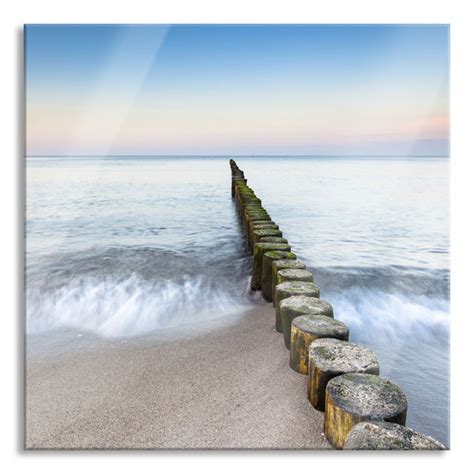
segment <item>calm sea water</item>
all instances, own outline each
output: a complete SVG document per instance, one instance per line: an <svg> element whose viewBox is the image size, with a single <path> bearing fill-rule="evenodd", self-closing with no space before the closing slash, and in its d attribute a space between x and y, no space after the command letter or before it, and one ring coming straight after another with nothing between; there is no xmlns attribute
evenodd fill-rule
<svg viewBox="0 0 474 474"><path fill-rule="evenodd" d="M251 259L245 247L231 197L228 158L28 158L27 163L27 340L57 341L58 334L93 335L106 338L128 338L175 327L213 322L223 324L232 316L262 302L248 290ZM441 158L360 158L234 157L300 259L312 269L323 298L334 304L335 316L351 327L351 339L372 348L380 358L381 374L399 384L409 398L408 425L449 444L449 161Z"/></svg>

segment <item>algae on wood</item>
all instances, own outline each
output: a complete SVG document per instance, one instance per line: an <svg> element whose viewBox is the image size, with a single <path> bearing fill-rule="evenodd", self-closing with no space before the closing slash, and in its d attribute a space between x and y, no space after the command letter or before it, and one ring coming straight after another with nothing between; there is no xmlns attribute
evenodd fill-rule
<svg viewBox="0 0 474 474"><path fill-rule="evenodd" d="M345 324L332 318L326 316L306 315L302 315L293 319L291 327L290 360L290 367L297 372L304 374L308 374L308 353L310 349L310 344L316 340L326 338L332 338L346 340L349 338L349 329ZM309 389L309 381L308 383L308 391Z"/></svg>
<svg viewBox="0 0 474 474"><path fill-rule="evenodd" d="M352 428L347 437L344 446L343 450L443 450L448 449L442 443L429 436L420 433L400 424L380 421L368 421L359 423Z"/></svg>
<svg viewBox="0 0 474 474"><path fill-rule="evenodd" d="M262 276L261 280L262 290L262 296L268 301L272 302L272 290L271 286L272 280L272 262L283 259L292 259L293 254L287 252L275 251L270 251L264 253L262 265Z"/></svg>
<svg viewBox="0 0 474 474"><path fill-rule="evenodd" d="M329 381L326 388L326 398L324 428L325 435L331 445L337 449L342 449L350 430L358 423L369 420L387 421L404 425L406 421L407 405L406 397L397 385L376 375L356 373L351 373L338 376Z"/></svg>
<svg viewBox="0 0 474 474"><path fill-rule="evenodd" d="M269 243L258 243L254 245L253 254L253 269L251 283L251 289L255 291L257 290L261 290L261 280L262 272L263 254L268 251L273 250L280 250L286 252L290 252L291 248L289 244ZM290 258L295 258L296 260L296 255L292 254Z"/></svg>
<svg viewBox="0 0 474 474"><path fill-rule="evenodd" d="M278 237L266 236L261 238L260 238L259 242L263 242L263 243L267 242L280 243L288 243L288 240L282 237Z"/></svg>
<svg viewBox="0 0 474 474"><path fill-rule="evenodd" d="M251 244L251 246L252 250L254 245L259 242L262 237L281 237L282 235L282 231L277 228L273 227L273 224L272 226L258 227L253 229Z"/></svg>
<svg viewBox="0 0 474 474"><path fill-rule="evenodd" d="M315 297L299 296L292 296L285 299L279 303L280 311L280 315L285 344L286 348L290 350L291 332L291 324L294 318L301 315L313 314L326 316L330 317L334 317L332 305L324 300Z"/></svg>
<svg viewBox="0 0 474 474"><path fill-rule="evenodd" d="M367 373L377 375L379 374L379 365L376 355L371 351L363 346L342 340L337 340L343 338L320 338L311 343L309 349L308 392L308 398L311 404L320 411L324 411L325 407L325 393L328 382L335 377L347 373Z"/></svg>
<svg viewBox="0 0 474 474"><path fill-rule="evenodd" d="M306 269L306 265L302 262L298 260L294 260L282 259L284 260L279 260L272 262L272 294L273 304L275 307L275 289L277 276L277 272L282 269L288 268L301 269Z"/></svg>
<svg viewBox="0 0 474 474"><path fill-rule="evenodd" d="M305 269L300 269L289 268L285 269L282 269L277 272L277 278L276 283L277 285L285 282L292 281L298 281L313 282L313 274L309 271Z"/></svg>
<svg viewBox="0 0 474 474"><path fill-rule="evenodd" d="M286 282L276 286L275 289L275 328L277 332L283 333L280 304L285 299L294 296L306 296L319 298L320 294L320 289L310 282L294 281L296 282Z"/></svg>

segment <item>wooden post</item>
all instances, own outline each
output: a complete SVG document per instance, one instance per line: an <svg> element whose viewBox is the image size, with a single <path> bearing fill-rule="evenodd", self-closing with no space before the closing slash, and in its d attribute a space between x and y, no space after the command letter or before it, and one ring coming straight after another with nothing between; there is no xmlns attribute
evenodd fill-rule
<svg viewBox="0 0 474 474"><path fill-rule="evenodd" d="M310 282L294 281L296 282L286 282L276 286L275 289L275 328L277 332L283 333L281 314L281 309L280 305L283 300L293 296L305 296L319 298L320 294L320 289Z"/></svg>
<svg viewBox="0 0 474 474"><path fill-rule="evenodd" d="M294 318L301 315L306 315L313 314L334 317L332 306L326 301L315 297L299 296L292 296L285 299L279 303L283 334L284 336L285 346L290 350L291 332L291 324Z"/></svg>
<svg viewBox="0 0 474 474"><path fill-rule="evenodd" d="M311 343L316 340L321 340L325 338L331 338L343 340L348 340L349 336L349 328L342 322L326 316L319 316L309 315L307 316L299 316L293 319L291 327L290 358L290 367L297 372L304 374L308 374L308 367L310 364L308 361L308 354ZM308 380L308 395L310 385Z"/></svg>
<svg viewBox="0 0 474 474"><path fill-rule="evenodd" d="M309 347L308 394L308 398L311 404L320 411L324 411L325 407L325 393L328 382L335 377L347 373L367 373L377 375L379 374L379 365L375 354L371 351L363 346L334 338L325 338L315 340Z"/></svg>
<svg viewBox="0 0 474 474"><path fill-rule="evenodd" d="M252 274L251 287L253 291L261 290L261 280L262 272L263 254L267 251L274 250L278 250L286 252L291 252L291 246L286 244L262 243L258 243L254 245L253 256L253 270ZM296 259L296 255L292 254L288 258Z"/></svg>
<svg viewBox="0 0 474 474"><path fill-rule="evenodd" d="M306 268L305 264L298 260L292 260L285 259L272 262L272 295L273 305L275 308L275 289L277 277L277 272L282 269L289 268L300 269L304 269Z"/></svg>
<svg viewBox="0 0 474 474"><path fill-rule="evenodd" d="M342 449L350 430L358 423L369 420L378 420L392 422L404 425L406 420L407 406L406 397L397 385L376 375L356 373L348 373L336 377L329 381L326 388L326 398L324 428L325 435L331 445L337 449Z"/></svg>
<svg viewBox="0 0 474 474"><path fill-rule="evenodd" d="M359 423L352 428L347 437L343 449L346 450L443 450L448 449L442 443L429 436L422 434L400 424L374 420Z"/></svg>
<svg viewBox="0 0 474 474"><path fill-rule="evenodd" d="M295 254L289 254L288 252L274 251L264 252L262 266L262 276L261 280L262 288L262 296L268 301L272 302L272 262L283 259L290 259Z"/></svg>

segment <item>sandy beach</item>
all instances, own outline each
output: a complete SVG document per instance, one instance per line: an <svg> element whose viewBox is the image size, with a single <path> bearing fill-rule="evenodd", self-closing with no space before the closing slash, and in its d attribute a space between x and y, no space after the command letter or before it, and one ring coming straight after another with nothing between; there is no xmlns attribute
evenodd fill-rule
<svg viewBox="0 0 474 474"><path fill-rule="evenodd" d="M254 449L330 449L323 435L323 415L311 407L306 397L306 376L293 372L288 365L288 352L284 346L282 336L274 330L274 310L269 303L247 312L228 326L216 328L198 335L167 339L161 336L132 339L125 344L96 340L92 347L74 348L61 354L53 353L40 357L28 356L26 371L26 421L25 446L29 449Z"/></svg>

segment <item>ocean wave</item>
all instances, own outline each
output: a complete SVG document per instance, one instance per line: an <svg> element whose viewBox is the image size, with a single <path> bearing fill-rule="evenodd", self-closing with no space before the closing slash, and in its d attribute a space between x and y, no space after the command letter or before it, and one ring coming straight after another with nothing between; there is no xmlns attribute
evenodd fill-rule
<svg viewBox="0 0 474 474"><path fill-rule="evenodd" d="M92 248L84 252L51 256L35 262L27 271L27 333L37 333L62 328L75 328L107 337L134 336L154 331L226 317L262 302L260 294L250 292L248 286L252 258L237 245L222 245L217 253L204 249L179 252L147 247L140 248L126 247ZM384 267L344 267L312 268L316 283L321 289L321 297L330 301L334 307L336 317L349 325L353 334L362 340L368 332L383 342L415 336L419 339L435 336L446 336L449 332L449 271L388 266Z"/></svg>
<svg viewBox="0 0 474 474"><path fill-rule="evenodd" d="M435 299L448 300L450 289L450 273L448 269L430 269L414 267L392 265L391 266L355 267L338 266L322 268L320 267L310 268L314 275L317 283L321 288L335 293L359 288L367 290L373 290L388 294L399 294L408 297L418 297L422 296Z"/></svg>
<svg viewBox="0 0 474 474"><path fill-rule="evenodd" d="M351 334L361 340L376 340L381 343L391 344L411 339L431 341L435 338L448 338L450 321L449 312L449 301L442 298L431 298L424 296L405 295L400 293L392 294L373 289L353 288L340 293L329 292L321 297L328 299L333 304L336 318L346 323L351 329Z"/></svg>
<svg viewBox="0 0 474 474"><path fill-rule="evenodd" d="M34 334L56 329L69 328L85 331L111 338L136 336L154 331L219 319L248 309L250 302L243 294L238 297L208 284L203 277L185 277L179 282L168 280L152 283L132 274L129 278L119 281L112 278L99 279L92 277L75 279L60 287L47 290L37 287L27 288L26 321L27 333Z"/></svg>
<svg viewBox="0 0 474 474"><path fill-rule="evenodd" d="M242 248L239 242L218 241L205 245L198 242L179 251L168 250L159 247L111 246L95 246L76 252L63 253L57 252L40 256L27 255L27 285L48 288L58 288L71 281L80 278L95 278L102 280L113 277L117 280L126 279L133 274L151 283L165 279L179 281L184 277L198 277L203 276L208 279L224 279L234 282L241 279L243 274L247 274L251 267L248 256L242 254Z"/></svg>
<svg viewBox="0 0 474 474"><path fill-rule="evenodd" d="M330 301L334 307L335 317L349 325L353 336L360 340L375 340L389 344L411 338L419 340L430 340L434 337L446 338L449 334L450 317L449 312L449 270L430 270L415 268L391 266L383 267L347 267L319 268L313 270L316 282L321 287L321 297Z"/></svg>

